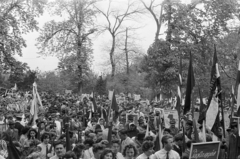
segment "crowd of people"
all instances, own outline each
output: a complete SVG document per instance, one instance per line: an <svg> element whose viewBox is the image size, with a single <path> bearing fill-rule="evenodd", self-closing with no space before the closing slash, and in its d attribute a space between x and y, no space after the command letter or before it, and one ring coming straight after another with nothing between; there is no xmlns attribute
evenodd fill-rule
<svg viewBox="0 0 240 159"><path fill-rule="evenodd" d="M206 128L206 137L204 140L202 132L203 127L199 124L197 125L198 141L194 132L193 125L193 121L187 117L183 118L180 124L176 124L176 120L172 119L169 127L164 124L164 118L161 117L161 112L154 108L173 109L168 105L160 105L154 102L136 101L130 98L125 98L123 102L118 102L118 112L111 112L111 101L106 97L94 97L79 99L77 95L55 95L47 93L41 93L41 102L43 106L38 112L38 119L34 122L30 111L32 97L20 93L16 95L7 95L1 98L20 98L26 100L24 107L24 112L11 111L6 109L6 103L1 103L0 128L0 159L15 159L16 154L22 159L181 159L188 159L190 154L190 149L192 144L198 142L210 142L214 140L214 134ZM221 142L219 159L236 159L240 153L239 148L240 148L237 122L232 121L229 128L225 130L220 126L218 128L219 132L217 140ZM96 103L97 109L93 111L94 103ZM224 131L227 131L224 137Z"/></svg>

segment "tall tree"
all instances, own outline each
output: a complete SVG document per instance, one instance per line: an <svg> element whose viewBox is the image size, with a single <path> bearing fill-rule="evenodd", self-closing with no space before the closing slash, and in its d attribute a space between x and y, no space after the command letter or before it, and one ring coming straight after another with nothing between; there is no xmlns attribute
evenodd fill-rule
<svg viewBox="0 0 240 159"><path fill-rule="evenodd" d="M83 82L83 72L86 67L85 66L89 64L89 58L92 52L91 45L91 41L88 37L96 31L96 29L94 26L94 19L96 14L96 10L93 6L96 2L96 0L57 0L51 4L54 10L53 14L59 16L63 15L67 17L60 21L56 21L52 20L52 21L46 23L41 31L40 35L37 40L38 40L38 46L40 49L40 55L55 55L59 58L62 59L69 56L76 55L77 62L76 66L78 69L78 86L79 94L82 94Z"/></svg>
<svg viewBox="0 0 240 159"><path fill-rule="evenodd" d="M45 0L38 0L40 1L32 0L1 0L0 3L0 66L4 71L8 71L11 75L12 74L11 70L15 70L18 65L15 65L16 61L13 57L15 54L22 55L22 49L26 46L26 42L22 35L38 29L36 18L43 13L43 9L46 3Z"/></svg>
<svg viewBox="0 0 240 159"><path fill-rule="evenodd" d="M114 59L116 46L116 39L118 35L125 32L125 29L121 27L123 26L125 21L129 19L134 17L136 14L141 12L143 10L137 5L136 1L130 0L129 0L125 9L116 9L114 10L112 6L113 1L111 0L109 0L108 5L107 11L105 12L99 8L97 7L96 7L98 10L104 17L107 22L107 24L103 26L103 31L107 31L110 33L112 41L110 52L109 51L111 65L112 69L111 72L111 76L114 77L116 68L116 63Z"/></svg>

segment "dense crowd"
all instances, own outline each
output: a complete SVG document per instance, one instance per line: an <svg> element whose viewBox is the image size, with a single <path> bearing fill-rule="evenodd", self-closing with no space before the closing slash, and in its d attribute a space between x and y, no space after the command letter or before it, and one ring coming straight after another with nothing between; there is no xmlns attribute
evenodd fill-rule
<svg viewBox="0 0 240 159"><path fill-rule="evenodd" d="M16 152L21 159L181 159L188 159L190 154L190 150L192 143L217 140L221 142L219 158L235 159L239 156L238 127L236 122L232 121L229 128L225 130L220 126L218 128L219 133L216 140L211 131L206 128L206 138L204 139L202 134L203 126L199 124L197 126L198 139L196 139L196 131L194 134L193 121L188 117L183 117L178 127L175 119L171 119L169 127L165 126L161 113L157 108L168 109L174 109L169 105L165 105L153 102L149 102L139 100L137 101L123 95L124 99L120 103L118 100L118 106L119 110L116 112L111 111L111 101L106 97L92 97L79 99L77 95L55 95L47 93L42 93L41 96L43 108L39 108L37 121L33 121L32 115L29 113L32 101L31 95L19 94L13 95L6 95L2 97L2 101L10 98L15 98L24 99L24 111L8 110L6 102L1 102L0 131L1 131L0 150L0 159L11 158ZM96 103L97 109L93 111L94 103ZM224 131L227 131L224 137ZM13 147L15 151L11 151Z"/></svg>

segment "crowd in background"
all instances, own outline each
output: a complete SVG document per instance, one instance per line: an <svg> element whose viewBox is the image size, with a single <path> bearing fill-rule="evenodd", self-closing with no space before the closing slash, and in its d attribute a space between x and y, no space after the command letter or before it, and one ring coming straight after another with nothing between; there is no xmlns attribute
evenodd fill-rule
<svg viewBox="0 0 240 159"><path fill-rule="evenodd" d="M132 98L124 97L124 101L118 102L119 111L113 113L110 108L112 103L107 97L92 97L80 99L77 95L55 95L47 93L41 93L41 97L43 108L39 108L38 115L38 119L34 122L30 111L32 96L21 93L11 95L6 95L1 98L1 104L0 127L1 134L0 147L0 159L11 158L13 147L16 154L22 159L181 159L188 159L190 154L190 150L192 143L201 142L210 142L214 140L214 135L210 130L206 129L206 139L203 138L202 131L203 128L201 124L197 124L197 128L194 132L193 121L188 117L182 118L178 127L174 118L170 122L170 126L166 127L160 111L154 108L173 109L170 105L161 105L155 102L135 101ZM234 159L238 157L240 145L238 143L238 126L236 122L232 121L229 128L224 129L220 126L218 128L219 133L216 140L221 141L219 159ZM2 102L8 98L15 98L24 99L23 111L7 110L7 103ZM97 109L93 110L94 104L96 102ZM198 134L198 139L196 139L196 130ZM224 136L224 130L227 134Z"/></svg>

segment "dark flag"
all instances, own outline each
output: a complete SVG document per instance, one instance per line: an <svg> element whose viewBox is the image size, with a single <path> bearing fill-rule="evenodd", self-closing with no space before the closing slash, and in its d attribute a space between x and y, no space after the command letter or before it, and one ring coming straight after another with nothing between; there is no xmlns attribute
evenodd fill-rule
<svg viewBox="0 0 240 159"><path fill-rule="evenodd" d="M240 85L239 87L240 81L240 62L239 64L237 76L236 83L235 87L237 91L237 102L236 100L237 106L237 117L240 117Z"/></svg>
<svg viewBox="0 0 240 159"><path fill-rule="evenodd" d="M201 90L199 87L199 93L200 101L200 105L199 116L198 123L202 124L203 120L207 119L206 118L206 115L207 107L203 102L202 93L201 95Z"/></svg>
<svg viewBox="0 0 240 159"><path fill-rule="evenodd" d="M11 159L20 159L20 153L18 149L17 149L13 143L11 137L9 140L9 143L7 147L8 151L8 158Z"/></svg>
<svg viewBox="0 0 240 159"><path fill-rule="evenodd" d="M206 126L211 128L211 130L217 137L218 135L218 129L221 124L219 118L219 105L220 107L222 106L221 102L222 104L221 92L220 75L218 67L218 62L216 50L215 45L214 47L214 51L213 64L211 72L210 92L210 94L208 99L208 103L207 105L208 109L206 113ZM224 123L223 121L223 126L224 130L225 130ZM224 137L225 135L225 131L224 132ZM215 117L215 121L214 119ZM223 109L222 110L223 112Z"/></svg>
<svg viewBox="0 0 240 159"><path fill-rule="evenodd" d="M185 101L184 114L183 112L184 116L190 109L191 105L191 96L194 85L195 87L195 82L193 69L192 62L192 56L190 52L190 59L188 73L187 82L186 93L185 97Z"/></svg>

